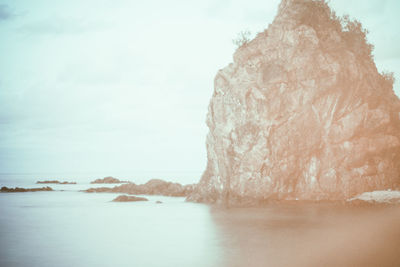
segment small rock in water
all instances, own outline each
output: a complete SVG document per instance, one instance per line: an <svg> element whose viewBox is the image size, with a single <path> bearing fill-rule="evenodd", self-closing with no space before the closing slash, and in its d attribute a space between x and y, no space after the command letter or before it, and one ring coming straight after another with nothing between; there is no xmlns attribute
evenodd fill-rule
<svg viewBox="0 0 400 267"><path fill-rule="evenodd" d="M162 204L164 202L158 201L156 201L156 204Z"/></svg>
<svg viewBox="0 0 400 267"><path fill-rule="evenodd" d="M193 192L195 185L193 184L186 185L182 185L178 183L169 182L158 179L150 179L147 183L143 184L138 184L130 183L124 184L111 188L109 187L91 188L83 191L85 192L92 193L97 192L95 193L107 192L120 193L138 195L158 195L179 197L182 196L187 196Z"/></svg>
<svg viewBox="0 0 400 267"><path fill-rule="evenodd" d="M46 191L52 191L54 190L50 187L34 188L18 188L20 187L13 188L9 188L4 186L4 187L1 188L0 192L5 193L22 192L29 192Z"/></svg>
<svg viewBox="0 0 400 267"><path fill-rule="evenodd" d="M384 191L380 191L366 192L348 200L350 203L357 202L361 201L371 203L377 203L396 204L400 204L400 191L393 191L391 189Z"/></svg>
<svg viewBox="0 0 400 267"><path fill-rule="evenodd" d="M144 201L148 201L148 199L143 197L129 196L125 195L121 195L112 200L114 202L129 202Z"/></svg>

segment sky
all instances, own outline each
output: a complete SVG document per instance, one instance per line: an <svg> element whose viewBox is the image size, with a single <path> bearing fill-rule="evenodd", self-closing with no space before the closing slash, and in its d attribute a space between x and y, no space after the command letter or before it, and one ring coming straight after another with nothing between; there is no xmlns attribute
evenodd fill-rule
<svg viewBox="0 0 400 267"><path fill-rule="evenodd" d="M264 30L273 20L280 0L223 0L219 1L157 0L140 1L116 0L73 0L65 1L43 0L0 0L0 173L84 173L99 172L111 175L122 173L168 176L173 180L184 183L197 182L206 164L205 138L208 131L205 121L209 101L213 91L213 80L217 71L230 63L235 47L232 41L241 30L249 30L254 34ZM375 45L374 55L379 70L392 71L400 82L399 17L400 4L399 0L331 0L330 4L338 15L348 14L361 21L370 32L369 41ZM395 91L400 96L400 83L396 81Z"/></svg>

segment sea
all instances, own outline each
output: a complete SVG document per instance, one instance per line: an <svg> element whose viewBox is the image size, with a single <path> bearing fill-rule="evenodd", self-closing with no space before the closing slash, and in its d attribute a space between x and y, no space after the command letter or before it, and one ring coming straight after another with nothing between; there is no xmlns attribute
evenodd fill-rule
<svg viewBox="0 0 400 267"><path fill-rule="evenodd" d="M35 181L54 179L62 181L77 181L76 185L48 184L55 190L48 192L0 193L0 266L31 267L64 267L115 266L155 267L184 266L197 267L234 266L400 266L400 208L383 206L371 207L360 207L326 204L272 204L264 207L236 208L226 208L210 205L186 202L184 197L145 196L150 201L121 203L111 201L120 194L108 193L85 193L80 191L95 186L116 186L112 185L94 185L89 182L99 177L94 175L58 176L34 174L0 174L0 186L32 188L45 186Z"/></svg>

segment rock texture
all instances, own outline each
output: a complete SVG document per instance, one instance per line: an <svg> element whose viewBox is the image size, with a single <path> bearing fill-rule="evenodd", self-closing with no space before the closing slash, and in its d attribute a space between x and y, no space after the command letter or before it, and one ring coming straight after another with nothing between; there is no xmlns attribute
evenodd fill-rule
<svg viewBox="0 0 400 267"><path fill-rule="evenodd" d="M124 184L119 186L116 186L112 188L103 187L99 188L90 188L84 191L90 193L101 193L105 192L120 193L134 194L153 195L173 196L177 197L182 196L186 196L190 195L193 191L195 185L182 185L178 183L174 183L165 181L158 179L150 179L147 183L138 185L133 183Z"/></svg>
<svg viewBox="0 0 400 267"><path fill-rule="evenodd" d="M342 200L369 191L399 188L400 181L400 101L393 91L393 75L379 73L371 55L372 47L366 40L366 32L359 22L337 17L324 1L300 0L283 0L272 24L252 40L243 44L234 54L234 62L218 72L214 82L214 92L210 102L207 123L210 130L206 140L208 160L207 167L195 192L187 200L207 202L282 199L317 200Z"/></svg>

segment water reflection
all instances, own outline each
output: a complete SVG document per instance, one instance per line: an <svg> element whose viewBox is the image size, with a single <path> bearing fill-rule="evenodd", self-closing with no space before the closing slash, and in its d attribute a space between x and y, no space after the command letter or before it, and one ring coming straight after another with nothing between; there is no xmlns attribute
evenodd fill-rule
<svg viewBox="0 0 400 267"><path fill-rule="evenodd" d="M265 208L212 209L211 213L223 248L223 266L313 266L400 266L400 208L368 208L335 206L326 204L316 205L309 205L275 205Z"/></svg>
<svg viewBox="0 0 400 267"><path fill-rule="evenodd" d="M121 203L109 202L118 194L89 194L78 192L56 192L16 193L0 194L0 266L39 266L43 267L64 266L148 266L152 267L173 266L193 266L197 267L219 266L219 249L208 206L184 202L184 198L174 198L155 196L148 196L149 202L131 203ZM164 204L156 204L156 200L161 200Z"/></svg>
<svg viewBox="0 0 400 267"><path fill-rule="evenodd" d="M55 191L53 192L17 193L0 194L0 266L49 266L148 266L155 267L182 266L201 267L272 266L400 266L400 208L348 208L324 204L316 205L273 205L263 208L235 208L227 209L213 208L206 205L185 202L183 198L174 198L155 196L147 196L150 201L141 203L119 203L109 202L119 194L88 194L75 191ZM163 204L156 204L156 200L161 200Z"/></svg>

